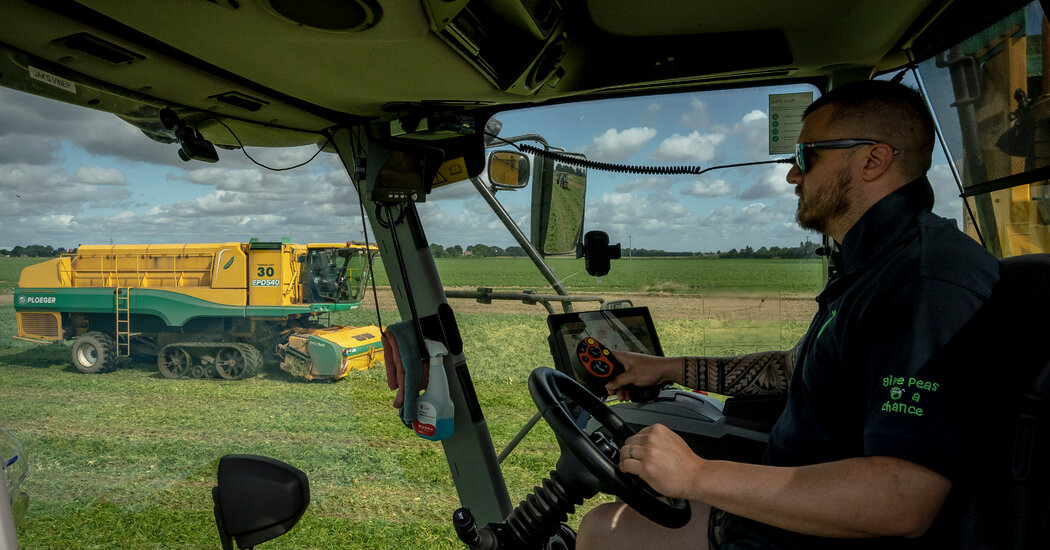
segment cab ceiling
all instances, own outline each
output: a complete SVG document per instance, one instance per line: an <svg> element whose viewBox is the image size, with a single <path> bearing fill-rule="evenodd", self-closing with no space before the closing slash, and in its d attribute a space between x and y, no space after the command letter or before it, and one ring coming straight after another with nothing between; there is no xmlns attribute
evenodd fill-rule
<svg viewBox="0 0 1050 550"><path fill-rule="evenodd" d="M361 118L391 118L408 103L458 106L503 105L638 91L656 86L672 90L733 82L825 76L838 69L897 66L905 60L896 47L940 10L928 1L754 0L745 3L714 0L461 0L357 0L375 21L352 30L315 29L323 14L349 0L102 0L60 1L0 0L0 39L17 65L35 63L53 74L161 104L172 104L243 120L310 132ZM519 22L525 6L553 14L547 28ZM98 43L129 55L116 61L99 57ZM14 88L7 74L0 74L0 83ZM64 99L58 91L46 89L41 94Z"/></svg>

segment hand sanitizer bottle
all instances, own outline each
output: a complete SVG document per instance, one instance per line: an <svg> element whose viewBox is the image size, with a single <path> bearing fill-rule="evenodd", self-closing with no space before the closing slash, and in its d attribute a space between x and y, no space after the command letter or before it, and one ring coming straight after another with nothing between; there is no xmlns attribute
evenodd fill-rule
<svg viewBox="0 0 1050 550"><path fill-rule="evenodd" d="M448 354L446 349L439 341L425 340L430 357L429 383L427 388L417 401L417 418L413 423L413 430L422 438L434 441L442 440L452 435L454 426L454 406L450 398L447 379L443 363L443 357Z"/></svg>

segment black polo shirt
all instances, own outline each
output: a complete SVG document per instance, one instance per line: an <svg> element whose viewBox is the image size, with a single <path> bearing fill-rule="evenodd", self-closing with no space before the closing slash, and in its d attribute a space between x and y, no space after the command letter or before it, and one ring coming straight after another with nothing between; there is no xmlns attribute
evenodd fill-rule
<svg viewBox="0 0 1050 550"><path fill-rule="evenodd" d="M790 384L787 407L771 432L765 463L778 466L802 466L864 456L891 456L911 461L953 478L961 473L967 440L960 419L966 416L968 385L982 383L961 375L961 369L930 359L979 309L998 280L998 262L975 241L958 230L954 221L932 214L933 191L925 177L908 184L878 202L847 232L833 260L839 270L818 297L819 310L799 347ZM807 536L795 541L801 547L821 546ZM831 547L851 547L847 541L837 540ZM866 548L877 541L854 541Z"/></svg>

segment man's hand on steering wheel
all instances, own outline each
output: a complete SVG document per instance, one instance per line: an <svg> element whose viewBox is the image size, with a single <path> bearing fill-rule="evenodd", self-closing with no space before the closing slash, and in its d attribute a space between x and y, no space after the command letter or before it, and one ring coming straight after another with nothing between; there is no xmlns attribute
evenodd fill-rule
<svg viewBox="0 0 1050 550"><path fill-rule="evenodd" d="M676 528L687 524L691 514L688 500L667 497L645 483L643 479L620 468L623 463L624 443L639 436L615 412L571 377L553 369L539 367L529 377L529 388L531 396L558 439L563 458L559 462L559 473L567 453L588 471L598 485L591 490L616 495L648 519L667 527ZM567 401L575 402L608 432L612 440L612 447L602 446L586 434L570 413ZM578 477L572 474L570 467L564 474L584 481L588 476ZM617 444L619 448L619 461L614 459ZM637 466L642 461L628 459ZM674 482L669 478L668 488Z"/></svg>
<svg viewBox="0 0 1050 550"><path fill-rule="evenodd" d="M664 425L655 424L641 430L635 435L627 439L620 450L620 470L626 473L638 475L657 492L670 498L687 498L687 484L683 480L696 479L699 475L698 471L702 465L703 459L697 456L683 439Z"/></svg>

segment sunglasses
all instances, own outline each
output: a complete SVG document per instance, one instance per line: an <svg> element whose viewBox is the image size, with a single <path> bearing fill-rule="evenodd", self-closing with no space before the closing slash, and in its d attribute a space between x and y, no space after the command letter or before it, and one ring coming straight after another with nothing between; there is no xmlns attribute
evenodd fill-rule
<svg viewBox="0 0 1050 550"><path fill-rule="evenodd" d="M795 144L794 162L799 168L802 174L806 173L807 167L811 167L814 162L811 155L807 155L807 152L818 149L848 149L862 145L874 145L880 143L879 141L867 139L839 139L835 140L829 140ZM898 155L900 151L898 149L891 146L894 156Z"/></svg>

